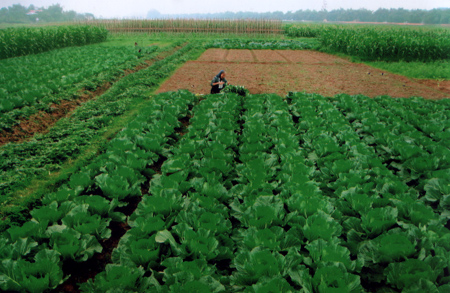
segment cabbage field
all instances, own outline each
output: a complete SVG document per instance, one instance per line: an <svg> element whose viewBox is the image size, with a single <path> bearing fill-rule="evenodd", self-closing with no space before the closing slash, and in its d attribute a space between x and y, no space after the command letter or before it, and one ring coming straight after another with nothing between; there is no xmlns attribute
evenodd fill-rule
<svg viewBox="0 0 450 293"><path fill-rule="evenodd" d="M32 220L19 227L10 228L2 235L0 251L2 258L0 285L3 290L36 292L54 288L71 277L64 271L67 265L85 262L106 248L101 245L111 237L111 222L126 222L129 226L111 255L111 261L102 272L80 286L82 292L187 291L210 292L243 291L248 292L287 291L320 292L355 292L379 290L418 292L445 292L449 290L450 233L448 226L450 154L448 137L435 120L443 117L433 115L429 109L439 109L439 115L450 116L450 104L445 100L438 102L415 99L409 101L386 98L371 99L361 96L342 95L330 98L312 94L292 93L286 99L270 94L241 96L231 93L200 98L186 91L158 94L107 146L103 154L74 174L58 190L43 197L41 206L31 211ZM134 202L133 198L142 198L135 210L126 217L123 206ZM402 110L405 120L396 116Z"/></svg>
<svg viewBox="0 0 450 293"><path fill-rule="evenodd" d="M450 99L428 100L417 96L407 99L343 94L327 97L314 93L290 92L285 96L267 93L251 94L245 87L232 85L218 95L201 95L182 90L154 94L160 85L187 61L196 60L207 48L312 50L316 46L298 39L237 37L188 39L178 36L151 39L142 47L134 45L134 35L124 41L127 45L94 45L64 48L55 46L47 52L0 60L0 134L11 133L35 115L52 114L52 108L66 100L77 101L80 95L92 95L46 130L0 146L0 292L389 292L450 292ZM111 87L96 96L95 91L106 83Z"/></svg>

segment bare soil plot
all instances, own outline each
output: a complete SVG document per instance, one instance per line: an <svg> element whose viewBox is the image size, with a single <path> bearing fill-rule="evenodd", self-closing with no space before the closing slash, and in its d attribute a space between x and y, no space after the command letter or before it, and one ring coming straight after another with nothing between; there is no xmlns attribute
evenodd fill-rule
<svg viewBox="0 0 450 293"><path fill-rule="evenodd" d="M221 61L225 60L225 59L227 52L226 50L220 49L210 49L206 51L196 60L201 61Z"/></svg>
<svg viewBox="0 0 450 293"><path fill-rule="evenodd" d="M226 54L226 61L231 62L254 62L256 61L254 56L250 50L227 50L228 52L227 56ZM214 61L223 61L221 60L211 60ZM225 60L225 59L223 60L224 62Z"/></svg>
<svg viewBox="0 0 450 293"><path fill-rule="evenodd" d="M276 52L285 58L292 63L315 64L319 63L324 64L337 64L335 65L344 64L352 64L348 60L324 53L319 52L315 51L301 50L303 51L295 50L277 50Z"/></svg>
<svg viewBox="0 0 450 293"><path fill-rule="evenodd" d="M355 64L341 58L323 53L310 51L232 50L209 49L198 59L202 61L190 61L176 71L172 77L162 84L157 92L174 91L181 89L187 89L193 93L206 94L210 93L210 82L214 75L222 69L227 70L227 79L230 84L246 86L252 94L261 93L274 93L284 96L290 91L302 91L330 96L342 93L353 95L360 94L372 97L383 95L388 95L394 97L406 97L419 96L431 99L449 98L450 94L445 83L441 83L439 87L433 84L415 80L399 75L390 73L362 64ZM211 56L214 56L214 60L208 61ZM280 62L282 57L286 62Z"/></svg>
<svg viewBox="0 0 450 293"><path fill-rule="evenodd" d="M257 61L260 62L280 63L287 63L290 61L278 53L278 51L264 50L253 50L253 52L255 56Z"/></svg>

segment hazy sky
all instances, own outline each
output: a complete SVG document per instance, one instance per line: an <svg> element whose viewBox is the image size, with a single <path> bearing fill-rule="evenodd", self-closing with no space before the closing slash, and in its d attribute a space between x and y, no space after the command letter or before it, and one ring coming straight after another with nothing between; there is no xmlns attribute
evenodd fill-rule
<svg viewBox="0 0 450 293"><path fill-rule="evenodd" d="M265 12L270 11L282 11L284 12L311 9L312 10L320 10L323 4L323 0L318 0L314 1L308 0L224 0L220 1L202 0L128 0L124 1L112 0L1 0L0 5L5 8L14 4L20 4L27 7L32 4L38 7L47 7L53 4L59 3L66 10L74 10L80 13L92 13L97 17L111 18L134 17L145 16L149 10L155 9L164 14L205 13L209 13L231 11L233 12L242 11ZM330 10L342 8L346 9L351 8L355 9L364 8L371 10L376 10L380 8L430 9L444 7L450 7L450 0L326 0L327 4L327 10Z"/></svg>

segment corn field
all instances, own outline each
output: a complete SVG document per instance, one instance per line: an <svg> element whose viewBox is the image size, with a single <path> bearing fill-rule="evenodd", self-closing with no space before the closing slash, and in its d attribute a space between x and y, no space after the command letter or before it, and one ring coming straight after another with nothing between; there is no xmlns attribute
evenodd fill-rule
<svg viewBox="0 0 450 293"><path fill-rule="evenodd" d="M91 25L107 29L108 31L116 33L155 32L171 32L194 33L222 33L227 34L231 33L256 34L281 34L284 32L281 21L267 20L209 20L187 19L161 19L159 20L93 20L80 22L79 24Z"/></svg>
<svg viewBox="0 0 450 293"><path fill-rule="evenodd" d="M89 26L54 26L52 27L24 28L9 28L0 30L0 59L3 59L48 51L53 49L71 46L77 46L105 41L107 37L108 31L99 27Z"/></svg>
<svg viewBox="0 0 450 293"><path fill-rule="evenodd" d="M323 46L333 51L341 52L367 60L402 61L430 61L446 59L450 58L450 33L445 30L421 30L404 28L400 29L381 29L374 27L360 27L346 28L337 26L335 27L326 27L320 34L320 40Z"/></svg>

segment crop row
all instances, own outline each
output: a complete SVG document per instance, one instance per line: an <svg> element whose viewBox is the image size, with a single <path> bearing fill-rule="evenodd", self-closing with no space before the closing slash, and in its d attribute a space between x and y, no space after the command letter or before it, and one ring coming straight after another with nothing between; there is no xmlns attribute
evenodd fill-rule
<svg viewBox="0 0 450 293"><path fill-rule="evenodd" d="M72 46L80 46L88 44L97 43L105 41L107 37L108 31L102 28L91 26L57 26L53 27L23 28L9 28L0 30L0 59L2 59L39 53L49 51L54 49Z"/></svg>
<svg viewBox="0 0 450 293"><path fill-rule="evenodd" d="M450 36L447 30L441 29L417 29L405 28L354 26L322 25L287 25L284 32L291 37L310 37L319 38L323 49L335 52L340 52L366 60L373 61L381 60L384 61L429 61L446 59L450 58L450 54L447 49L450 45Z"/></svg>
<svg viewBox="0 0 450 293"><path fill-rule="evenodd" d="M318 167L320 187L328 194L334 204L335 210L333 217L340 222L341 228L333 227L330 231L342 230L340 239L347 239L343 244L349 251L356 264L362 283L366 288L373 288L390 286L400 290L423 291L436 290L434 284L445 285L449 278L445 276L446 260L449 249L446 240L450 235L448 229L444 228L446 219L435 212L422 201L418 200L418 193L390 171L375 151L366 142L362 141L341 112L336 109L328 100L318 95L298 94L290 97L294 116L299 118L299 129L304 146ZM310 206L327 206L315 204Z"/></svg>
<svg viewBox="0 0 450 293"><path fill-rule="evenodd" d="M249 95L244 98L232 93L207 96L190 110L197 98L188 92L158 94L146 109L108 144L106 151L85 168L72 175L65 186L44 198L43 206L32 211L33 220L20 227L11 228L2 235L0 253L5 259L0 266L0 275L6 282L0 285L3 290L33 289L38 292L55 287L68 277L61 265L85 261L107 248L97 244L109 238L111 221L124 221L120 206L135 198L143 196L135 211L126 219L130 228L120 240L104 270L79 287L84 292L128 291L283 292L291 291L324 292L330 291L355 292L377 289L387 291L445 292L449 290L450 231L446 228L447 216L421 197L421 184L415 186L397 174L386 161L381 149L386 150L378 134L368 135L370 127L379 128L381 122L363 118L376 109L384 126L401 139L403 131L418 141L437 145L438 141L427 140L407 124L389 117L379 105L380 101L342 95L331 99L303 93L290 93L285 100L276 95ZM380 140L380 148L370 140L370 136Z"/></svg>
<svg viewBox="0 0 450 293"><path fill-rule="evenodd" d="M255 50L259 49L284 50L302 50L313 49L312 45L301 41L291 40L259 40L225 39L221 40L217 39L205 44L206 48L211 48L234 49L244 49Z"/></svg>
<svg viewBox="0 0 450 293"><path fill-rule="evenodd" d="M446 126L447 119L443 119L439 123L431 121L423 115L418 115L410 112L406 115L398 116L398 108L389 106L396 102L386 99L372 100L366 97L357 96L351 97L343 95L337 97L337 106L346 111L346 118L352 121L352 125L356 131L365 142L373 146L383 161L396 175L410 186L416 188L420 199L434 204L437 211L446 218L450 219L448 212L450 205L450 198L447 192L449 180L450 159L449 138ZM445 112L433 114L435 115L444 114ZM431 213L423 211L424 215ZM384 108L378 104L385 104Z"/></svg>
<svg viewBox="0 0 450 293"><path fill-rule="evenodd" d="M104 291L112 288L169 291L189 290L258 292L262 290L281 291L298 290L324 292L332 288L348 292L357 292L374 287L387 289L419 291L446 290L450 233L443 225L443 219L423 202L417 200L417 193L393 174L380 160L374 149L362 141L339 110L322 96L290 95L290 108L280 97L267 95L245 97L241 116L236 116L240 106L233 96L209 97L194 108L190 127L172 156L163 164L161 177L155 177L150 184L150 194L144 199L131 219L136 221L113 254L114 263L94 279L82 286L84 291ZM132 277L122 274L131 269ZM241 130L233 121L242 122ZM225 136L223 126L231 133Z"/></svg>
<svg viewBox="0 0 450 293"><path fill-rule="evenodd" d="M427 61L447 59L450 58L450 53L447 49L450 45L450 36L448 32L444 30L430 31L425 31L406 29L391 29L381 30L374 28L356 28L328 27L320 33L320 40L323 47L329 50L340 52L368 60L399 61Z"/></svg>
<svg viewBox="0 0 450 293"><path fill-rule="evenodd" d="M170 289L176 291L201 289L209 291L223 291L224 287L219 280L219 272L208 263L230 260L232 256L233 242L230 238L231 224L226 204L231 196L229 189L235 176L234 161L235 157L233 148L237 147L237 132L239 126L237 122L240 112L241 103L239 97L234 95L225 97L214 96L202 101L192 110L193 114L188 129L161 168L162 174L154 176L150 184L149 195L144 196L135 213L129 217L129 222L132 227L124 236L112 256L114 263L107 266L106 271L96 276L95 280L89 281L80 287L84 292L103 291L119 288L125 291L137 288L141 291L151 290L166 291ZM131 271L131 276L123 274L115 284L110 283L111 278L125 271ZM158 272L161 266L167 267L163 272ZM160 286L158 280L163 281L164 285ZM151 277L144 277L145 273Z"/></svg>
<svg viewBox="0 0 450 293"><path fill-rule="evenodd" d="M167 58L156 62L147 68L126 76L113 85L106 93L99 97L83 104L74 111L70 117L63 118L45 134L35 136L32 140L14 144L8 144L0 147L0 196L4 216L13 216L12 221L23 221L22 212L26 212L28 206L31 202L26 201L18 205L14 204L16 193L27 186L32 180L60 170L64 162L81 154L91 145L95 138L101 136L111 124L116 116L123 114L132 107L134 103L148 99L152 91L181 64L197 55L200 49L192 45L186 45ZM164 50L174 50L181 43L164 48ZM8 224L9 220L3 222L3 226Z"/></svg>
<svg viewBox="0 0 450 293"><path fill-rule="evenodd" d="M105 152L84 168L71 176L69 181L56 192L47 195L42 199L43 206L31 211L32 220L19 227L12 227L2 234L0 253L2 260L0 267L0 288L5 291L17 291L40 292L50 289L54 289L70 277L63 272L62 262L85 262L96 253L101 253L103 249L100 243L111 237L110 221L124 222L126 216L117 210L123 207L131 197L142 196L141 188L145 180L144 175L151 176L155 172L151 167L170 150L178 120L187 115L189 106L195 101L194 95L181 93L177 95L163 94L152 100L149 106L144 109L142 114L124 128L107 146Z"/></svg>
<svg viewBox="0 0 450 293"><path fill-rule="evenodd" d="M82 89L93 90L104 83L115 79L124 74L124 70L133 68L142 62L143 54L139 54L136 49L93 46L85 46L62 49L37 55L30 55L11 59L1 60L0 79L0 129L6 132L18 123L18 119L27 118L38 111L51 111L49 105L63 99L69 99L80 96ZM154 53L158 48L154 46L147 50L147 53ZM147 60L152 56L146 56Z"/></svg>

